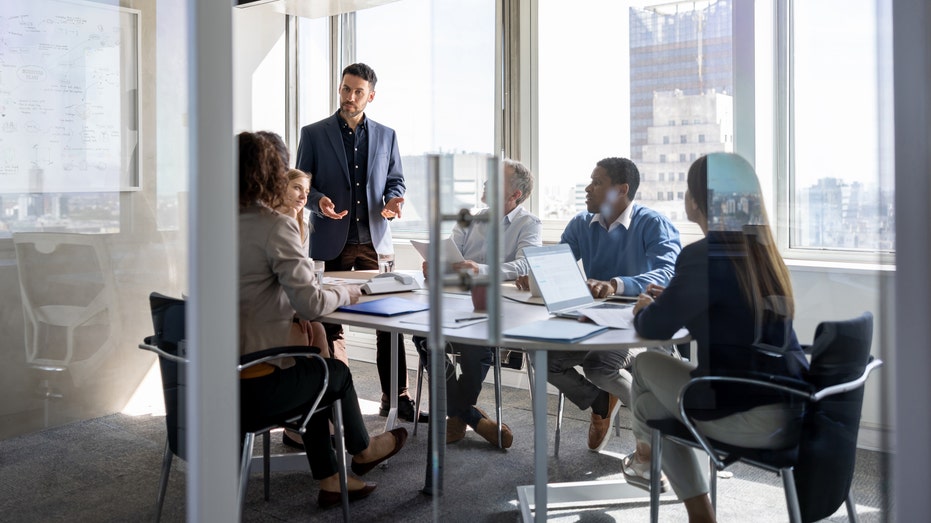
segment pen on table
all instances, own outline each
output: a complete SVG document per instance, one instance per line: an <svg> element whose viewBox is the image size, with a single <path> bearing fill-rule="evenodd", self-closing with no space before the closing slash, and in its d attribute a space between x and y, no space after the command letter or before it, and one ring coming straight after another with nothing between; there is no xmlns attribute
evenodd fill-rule
<svg viewBox="0 0 931 523"><path fill-rule="evenodd" d="M474 317L469 317L459 318L455 319L455 322L461 322L477 320L487 319L487 316L476 316Z"/></svg>

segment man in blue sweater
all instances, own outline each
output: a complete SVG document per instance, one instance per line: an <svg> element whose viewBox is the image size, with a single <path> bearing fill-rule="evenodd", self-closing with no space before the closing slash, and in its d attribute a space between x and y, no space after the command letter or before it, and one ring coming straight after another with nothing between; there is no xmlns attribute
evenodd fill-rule
<svg viewBox="0 0 931 523"><path fill-rule="evenodd" d="M673 275L675 262L681 248L678 231L668 219L654 210L632 203L641 179L634 162L623 158L606 158L598 162L591 175L591 183L585 188L587 211L578 214L567 224L560 241L569 244L576 258L582 261L593 297L602 298L612 295L637 296L645 291L649 284L666 285ZM644 349L614 351L572 352L549 352L548 380L582 410L592 408L588 447L594 451L603 450L610 436L612 423L621 402L629 406L632 378L628 370L636 354ZM581 364L584 376L574 369ZM517 286L522 287L528 283L522 279Z"/></svg>

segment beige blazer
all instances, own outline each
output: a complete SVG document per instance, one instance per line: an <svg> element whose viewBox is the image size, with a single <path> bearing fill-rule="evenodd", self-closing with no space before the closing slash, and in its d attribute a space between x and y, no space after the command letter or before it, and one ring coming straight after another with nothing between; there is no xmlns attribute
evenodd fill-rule
<svg viewBox="0 0 931 523"><path fill-rule="evenodd" d="M311 320L332 312L339 306L350 303L348 292L342 288L322 288L317 284L311 262L302 246L297 222L293 218L278 213L261 204L255 204L239 212L239 296L240 326L240 355L287 344L293 316Z"/></svg>

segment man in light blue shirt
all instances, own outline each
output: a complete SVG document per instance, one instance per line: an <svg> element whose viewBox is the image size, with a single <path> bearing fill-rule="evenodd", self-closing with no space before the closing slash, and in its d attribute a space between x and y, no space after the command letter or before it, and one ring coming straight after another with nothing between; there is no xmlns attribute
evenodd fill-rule
<svg viewBox="0 0 931 523"><path fill-rule="evenodd" d="M581 259L593 297L603 298L609 295L638 296L650 283L665 286L672 277L676 259L681 249L678 230L665 216L633 202L640 180L639 171L632 161L622 158L607 158L598 162L591 176L591 183L585 188L587 210L576 215L567 225L560 240L570 246L577 260ZM610 437L611 425L621 402L630 406L631 375L628 370L636 354L644 349L614 351L572 352L549 352L548 380L581 409L592 408L588 445L593 452L602 450ZM583 366L584 376L574 369L577 364ZM523 287L528 284L521 279L518 286Z"/></svg>
<svg viewBox="0 0 931 523"><path fill-rule="evenodd" d="M460 353L459 359L460 373L457 377L451 363L447 358L447 443L453 443L465 437L467 425L493 445L498 446L497 423L475 406L489 368L493 362L493 348L458 344L450 344L453 351ZM539 219L520 205L531 194L533 183L532 174L522 163L512 160L504 160L504 216L500 225L503 242L502 255L504 262L498 266L502 272L502 280L514 280L524 257L523 248L531 246L540 246L542 242L542 225ZM454 267L458 270L470 270L478 274L486 274L488 269L486 233L489 225L487 221L474 221L467 227L456 225L451 234L451 238L466 259ZM513 434L507 425L502 425L502 448L509 448L513 441ZM423 356L427 355L424 338L414 338L415 345ZM424 275L427 271L427 265L424 261ZM488 213L487 208L478 214Z"/></svg>

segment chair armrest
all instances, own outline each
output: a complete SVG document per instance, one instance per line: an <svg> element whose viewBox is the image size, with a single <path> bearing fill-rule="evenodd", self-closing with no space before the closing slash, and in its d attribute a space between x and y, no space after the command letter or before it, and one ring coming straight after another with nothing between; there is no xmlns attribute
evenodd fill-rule
<svg viewBox="0 0 931 523"><path fill-rule="evenodd" d="M696 427L686 411L685 399L690 389L697 384L706 382L721 383L735 383L777 391L801 398L807 401L813 401L813 394L808 386L808 390L804 390L783 384L745 376L716 376L701 376L693 378L681 388L677 401L681 419L684 425L702 448L708 455L717 470L723 470L728 465L725 461L719 458L713 447L707 439ZM807 385L796 380L789 380L796 383ZM769 376L768 379L774 379L776 376Z"/></svg>
<svg viewBox="0 0 931 523"><path fill-rule="evenodd" d="M870 359L860 376L852 380L842 383L826 387L812 394L812 401L816 402L830 396L847 392L858 388L864 385L872 371L883 365L883 361L870 355Z"/></svg>
<svg viewBox="0 0 931 523"><path fill-rule="evenodd" d="M305 345L299 345L297 346L284 346L267 349L247 354L240 357L240 363L238 367L239 371L257 364L287 357L309 357L312 355L319 355L319 348Z"/></svg>
<svg viewBox="0 0 931 523"><path fill-rule="evenodd" d="M164 358L173 362L185 364L189 361L182 357L165 352L154 344L154 336L150 336L143 339L145 340L137 346L141 349L146 350L154 353L161 358Z"/></svg>

